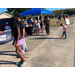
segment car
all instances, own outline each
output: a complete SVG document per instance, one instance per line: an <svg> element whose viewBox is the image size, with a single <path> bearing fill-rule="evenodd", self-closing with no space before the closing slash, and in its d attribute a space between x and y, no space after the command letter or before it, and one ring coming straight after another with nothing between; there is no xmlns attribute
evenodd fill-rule
<svg viewBox="0 0 75 75"><path fill-rule="evenodd" d="M0 30L3 31L5 30L5 27L8 21L8 25L10 26L10 18L3 18L5 19L0 19Z"/></svg>

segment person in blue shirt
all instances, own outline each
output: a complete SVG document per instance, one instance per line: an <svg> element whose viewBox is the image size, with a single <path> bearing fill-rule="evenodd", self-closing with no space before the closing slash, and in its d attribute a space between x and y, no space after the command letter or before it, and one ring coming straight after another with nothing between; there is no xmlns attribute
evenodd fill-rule
<svg viewBox="0 0 75 75"><path fill-rule="evenodd" d="M31 17L27 20L27 22L29 25L33 23L32 22Z"/></svg>
<svg viewBox="0 0 75 75"><path fill-rule="evenodd" d="M5 30L10 30L11 29L9 25L8 26L8 22L6 22Z"/></svg>
<svg viewBox="0 0 75 75"><path fill-rule="evenodd" d="M28 31L27 31L29 35L32 35L32 26L29 26L28 29ZM33 18L30 17L27 21L28 24L31 25L33 24L31 23L33 23L31 19Z"/></svg>

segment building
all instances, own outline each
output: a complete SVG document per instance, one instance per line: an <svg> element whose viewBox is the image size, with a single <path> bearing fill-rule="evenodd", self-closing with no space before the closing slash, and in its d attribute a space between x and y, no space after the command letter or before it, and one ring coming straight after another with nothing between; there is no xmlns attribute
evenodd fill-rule
<svg viewBox="0 0 75 75"><path fill-rule="evenodd" d="M13 16L7 13L3 13L1 14L0 15L0 19L9 18L11 18Z"/></svg>

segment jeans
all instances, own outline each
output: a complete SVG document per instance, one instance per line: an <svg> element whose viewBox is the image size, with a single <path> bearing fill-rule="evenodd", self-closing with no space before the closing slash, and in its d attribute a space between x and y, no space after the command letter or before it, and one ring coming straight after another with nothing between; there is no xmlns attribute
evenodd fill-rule
<svg viewBox="0 0 75 75"><path fill-rule="evenodd" d="M25 41L26 39L25 37L23 40L24 44L21 45L21 47L23 55L26 53L23 51L28 50L28 48Z"/></svg>
<svg viewBox="0 0 75 75"><path fill-rule="evenodd" d="M63 31L63 35L62 36L66 35L65 36L66 39L67 37L67 32Z"/></svg>

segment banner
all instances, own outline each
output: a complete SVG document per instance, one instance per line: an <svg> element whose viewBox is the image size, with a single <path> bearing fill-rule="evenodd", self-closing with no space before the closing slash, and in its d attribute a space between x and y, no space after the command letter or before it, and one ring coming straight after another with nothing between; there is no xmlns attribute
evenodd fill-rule
<svg viewBox="0 0 75 75"><path fill-rule="evenodd" d="M8 43L9 42L15 39L13 38L15 37L11 37L11 30L8 30L4 31L4 32L0 34L0 44Z"/></svg>
<svg viewBox="0 0 75 75"><path fill-rule="evenodd" d="M56 20L56 24L59 24L60 23L59 19L57 22Z"/></svg>

